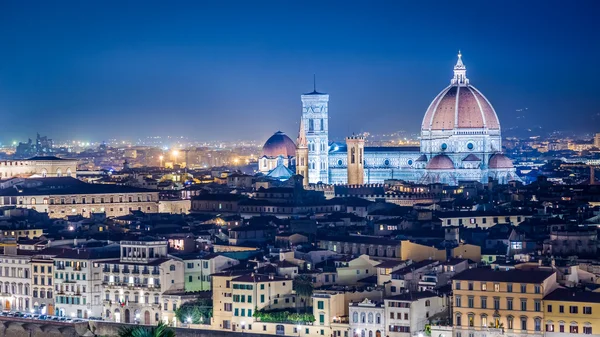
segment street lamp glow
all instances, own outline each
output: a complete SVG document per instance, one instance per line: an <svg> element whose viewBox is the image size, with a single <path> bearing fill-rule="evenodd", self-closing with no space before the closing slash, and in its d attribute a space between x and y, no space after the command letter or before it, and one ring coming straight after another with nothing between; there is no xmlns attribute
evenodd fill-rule
<svg viewBox="0 0 600 337"><path fill-rule="evenodd" d="M176 157L179 155L179 151L177 150L173 150L172 153L173 156Z"/></svg>
<svg viewBox="0 0 600 337"><path fill-rule="evenodd" d="M191 324L192 322L192 318L191 317L187 317L186 321L187 321L188 324Z"/></svg>

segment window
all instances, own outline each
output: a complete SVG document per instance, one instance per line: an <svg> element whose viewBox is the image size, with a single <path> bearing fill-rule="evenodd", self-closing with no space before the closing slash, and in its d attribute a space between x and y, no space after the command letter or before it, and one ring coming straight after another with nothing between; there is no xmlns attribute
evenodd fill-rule
<svg viewBox="0 0 600 337"><path fill-rule="evenodd" d="M551 313L552 311L552 305L547 305L547 312Z"/></svg>
<svg viewBox="0 0 600 337"><path fill-rule="evenodd" d="M554 330L554 325L551 323L547 323L546 326L546 328L545 328L547 332L553 332Z"/></svg>
<svg viewBox="0 0 600 337"><path fill-rule="evenodd" d="M319 310L323 310L324 308L324 301L318 301L317 304L318 304L318 308Z"/></svg>
<svg viewBox="0 0 600 337"><path fill-rule="evenodd" d="M541 319L539 318L535 318L534 321L534 330L537 331L541 331Z"/></svg>
<svg viewBox="0 0 600 337"><path fill-rule="evenodd" d="M512 292L513 290L513 286L510 282L508 285L507 283L507 292Z"/></svg>
<svg viewBox="0 0 600 337"><path fill-rule="evenodd" d="M510 330L512 330L514 326L514 318L511 316L507 316L507 328Z"/></svg>
<svg viewBox="0 0 600 337"><path fill-rule="evenodd" d="M482 315L481 318L481 326L486 327L487 327L487 317L486 315Z"/></svg>
<svg viewBox="0 0 600 337"><path fill-rule="evenodd" d="M534 303L534 309L536 312L540 312L541 310L541 302L538 300L537 299Z"/></svg>
<svg viewBox="0 0 600 337"><path fill-rule="evenodd" d="M496 297L494 299L494 310L499 310L500 308L500 298Z"/></svg>
<svg viewBox="0 0 600 337"><path fill-rule="evenodd" d="M468 314L468 326L470 327L474 327L474 315L470 314L469 316Z"/></svg>
<svg viewBox="0 0 600 337"><path fill-rule="evenodd" d="M500 290L500 285L497 283L495 283L494 286L494 290L495 292L499 292Z"/></svg>
<svg viewBox="0 0 600 337"><path fill-rule="evenodd" d="M534 290L536 294L540 294L541 292L541 287L539 285L535 285L534 288Z"/></svg>
<svg viewBox="0 0 600 337"><path fill-rule="evenodd" d="M459 281L458 280L455 284L455 288L456 290L460 290L461 289L460 284L461 286L461 282Z"/></svg>
<svg viewBox="0 0 600 337"><path fill-rule="evenodd" d="M570 333L575 334L579 333L578 332L578 325L572 323L570 327Z"/></svg>
<svg viewBox="0 0 600 337"><path fill-rule="evenodd" d="M590 326L584 326L583 329L583 333L586 334L592 334L592 327Z"/></svg>
<svg viewBox="0 0 600 337"><path fill-rule="evenodd" d="M474 298L472 297L468 297L468 307L470 308L474 308Z"/></svg>
<svg viewBox="0 0 600 337"><path fill-rule="evenodd" d="M521 330L526 331L527 329L527 317L521 317Z"/></svg>
<svg viewBox="0 0 600 337"><path fill-rule="evenodd" d="M561 322L559 325L559 332L564 333L564 323Z"/></svg>
<svg viewBox="0 0 600 337"><path fill-rule="evenodd" d="M521 293L525 293L527 292L526 289L526 284L521 284Z"/></svg>
<svg viewBox="0 0 600 337"><path fill-rule="evenodd" d="M459 296L456 296L455 301L456 299L456 307L461 307L461 296L457 295Z"/></svg>
<svg viewBox="0 0 600 337"><path fill-rule="evenodd" d="M481 285L481 289L482 291L486 291L487 289L487 284L484 282L482 282Z"/></svg>
<svg viewBox="0 0 600 337"><path fill-rule="evenodd" d="M576 306L570 306L569 308L569 312L572 314L577 314L578 312L578 307Z"/></svg>
<svg viewBox="0 0 600 337"><path fill-rule="evenodd" d="M481 307L482 309L486 309L487 307L487 297L481 297Z"/></svg>
<svg viewBox="0 0 600 337"><path fill-rule="evenodd" d="M462 315L458 314L456 316L456 325L458 326L462 326L462 321L461 316Z"/></svg>
<svg viewBox="0 0 600 337"><path fill-rule="evenodd" d="M592 313L592 307L588 307L584 306L583 309L583 314L591 315Z"/></svg>
<svg viewBox="0 0 600 337"><path fill-rule="evenodd" d="M521 299L521 311L527 311L527 299Z"/></svg>
<svg viewBox="0 0 600 337"><path fill-rule="evenodd" d="M561 305L559 307L559 313L564 313L564 307L565 306Z"/></svg>
<svg viewBox="0 0 600 337"><path fill-rule="evenodd" d="M473 284L474 283L470 282L468 284L468 290L471 290L472 292L473 288Z"/></svg>

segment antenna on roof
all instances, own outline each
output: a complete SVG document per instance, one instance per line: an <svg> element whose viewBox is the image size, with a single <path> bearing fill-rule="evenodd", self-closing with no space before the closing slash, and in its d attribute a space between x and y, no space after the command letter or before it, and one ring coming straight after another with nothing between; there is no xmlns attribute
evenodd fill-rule
<svg viewBox="0 0 600 337"><path fill-rule="evenodd" d="M316 74L313 74L313 92L316 92Z"/></svg>

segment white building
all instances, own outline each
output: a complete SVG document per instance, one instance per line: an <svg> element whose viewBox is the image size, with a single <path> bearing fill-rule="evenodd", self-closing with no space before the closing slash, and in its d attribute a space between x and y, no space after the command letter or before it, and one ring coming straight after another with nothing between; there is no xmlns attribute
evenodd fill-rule
<svg viewBox="0 0 600 337"><path fill-rule="evenodd" d="M141 238L135 241L120 241L120 258L102 261L102 290L103 306L98 306L102 309L102 315L105 320L127 323L137 323L153 325L161 321L176 324L173 314L172 306L163 297L164 292L184 291L184 265L181 260L168 255L168 241L151 238Z"/></svg>
<svg viewBox="0 0 600 337"><path fill-rule="evenodd" d="M410 292L384 299L385 304L386 332L386 336L393 337L408 337L424 330L429 318L433 315L441 312L446 309L444 298L432 292L425 291L423 292Z"/></svg>
<svg viewBox="0 0 600 337"><path fill-rule="evenodd" d="M308 147L308 175L309 183L314 184L320 182L329 183L329 162L328 158L329 154L328 123L328 107L329 95L317 92L315 87L312 92L301 95L302 107L302 116L301 121Z"/></svg>
<svg viewBox="0 0 600 337"><path fill-rule="evenodd" d="M381 337L386 335L386 330L385 328L386 324L384 302L375 302L366 298L360 302L351 302L349 305L349 318L350 331L357 337Z"/></svg>
<svg viewBox="0 0 600 337"><path fill-rule="evenodd" d="M2 301L4 310L21 311L29 311L32 307L31 284L31 276L30 263L31 259L29 256L9 255L0 255L0 300Z"/></svg>
<svg viewBox="0 0 600 337"><path fill-rule="evenodd" d="M61 316L85 318L90 317L100 317L102 308L101 295L102 280L101 275L102 262L118 256L117 245L99 248L89 249L72 249L56 256L54 259L55 307L55 314Z"/></svg>

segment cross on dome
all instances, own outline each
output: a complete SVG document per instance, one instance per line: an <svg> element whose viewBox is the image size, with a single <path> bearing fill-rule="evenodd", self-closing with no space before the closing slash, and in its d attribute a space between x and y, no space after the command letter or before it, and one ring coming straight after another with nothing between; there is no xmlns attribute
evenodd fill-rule
<svg viewBox="0 0 600 337"><path fill-rule="evenodd" d="M458 55L458 59L456 64L454 67L454 76L451 81L451 85L465 86L469 84L469 81L466 76L466 68L462 61L462 54L459 49Z"/></svg>

